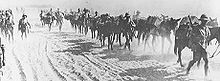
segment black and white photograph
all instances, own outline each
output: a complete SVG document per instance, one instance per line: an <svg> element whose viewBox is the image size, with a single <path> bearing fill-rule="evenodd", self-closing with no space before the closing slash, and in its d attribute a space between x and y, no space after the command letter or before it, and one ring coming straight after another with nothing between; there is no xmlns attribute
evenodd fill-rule
<svg viewBox="0 0 220 81"><path fill-rule="evenodd" d="M0 0L0 81L220 81L220 26L218 25L220 18L220 0Z"/></svg>

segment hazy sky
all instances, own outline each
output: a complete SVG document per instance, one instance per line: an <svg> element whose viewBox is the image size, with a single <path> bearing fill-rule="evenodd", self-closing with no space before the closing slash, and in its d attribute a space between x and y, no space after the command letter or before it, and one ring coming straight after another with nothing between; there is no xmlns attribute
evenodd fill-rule
<svg viewBox="0 0 220 81"><path fill-rule="evenodd" d="M36 5L40 6L45 5L50 5L55 7L68 8L72 8L77 9L78 7L82 7L81 8L86 6L95 10L97 10L100 12L108 12L113 14L117 14L122 13L129 11L130 13L134 13L134 10L140 10L142 13L142 15L158 15L162 13L168 15L174 16L191 14L194 15L199 15L203 13L205 13L209 15L217 17L217 16L220 17L220 0L0 0L0 7L12 7L19 6Z"/></svg>

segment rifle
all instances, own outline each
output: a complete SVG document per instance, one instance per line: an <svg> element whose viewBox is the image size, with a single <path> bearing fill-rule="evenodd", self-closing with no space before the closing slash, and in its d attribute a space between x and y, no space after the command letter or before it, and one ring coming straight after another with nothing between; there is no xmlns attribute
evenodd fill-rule
<svg viewBox="0 0 220 81"><path fill-rule="evenodd" d="M190 23L190 27L194 26L193 25L191 18L191 16L189 14L188 16Z"/></svg>

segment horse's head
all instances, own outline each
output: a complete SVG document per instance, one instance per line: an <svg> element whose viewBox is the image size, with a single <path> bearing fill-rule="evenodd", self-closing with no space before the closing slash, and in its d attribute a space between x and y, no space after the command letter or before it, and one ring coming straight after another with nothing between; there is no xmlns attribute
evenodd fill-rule
<svg viewBox="0 0 220 81"><path fill-rule="evenodd" d="M210 17L209 16L210 21L208 21L207 25L210 26L214 27L218 27L218 23L217 18L213 19Z"/></svg>
<svg viewBox="0 0 220 81"><path fill-rule="evenodd" d="M178 23L181 19L182 18L177 19L171 18L172 19L168 20L170 27L171 30L175 30L177 28L178 24Z"/></svg>
<svg viewBox="0 0 220 81"><path fill-rule="evenodd" d="M170 18L168 16L161 14L161 17L163 20L164 21L168 20Z"/></svg>
<svg viewBox="0 0 220 81"><path fill-rule="evenodd" d="M70 20L70 14L64 14L64 18L67 20Z"/></svg>

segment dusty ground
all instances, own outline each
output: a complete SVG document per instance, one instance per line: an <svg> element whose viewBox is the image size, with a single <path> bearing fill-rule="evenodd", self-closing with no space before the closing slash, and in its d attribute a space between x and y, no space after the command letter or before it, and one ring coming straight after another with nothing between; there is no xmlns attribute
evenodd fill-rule
<svg viewBox="0 0 220 81"><path fill-rule="evenodd" d="M55 27L52 28L52 32L48 32L48 28L39 26L39 20L31 21L33 26L33 27L27 39L21 40L19 32L16 32L15 37L15 41L12 43L6 42L6 39L2 42L6 44L6 66L1 69L3 76L1 76L1 81L219 81L218 75L220 72L220 61L218 56L210 60L210 64L209 77L204 77L203 66L203 61L198 69L195 65L192 69L191 74L185 75L185 67L181 68L178 64L175 64L177 58L172 52L165 54L161 54L158 47L157 52L152 52L150 48L143 49L143 45L138 46L136 43L132 43L132 50L130 51L121 47L116 44L114 46L114 50L112 51L108 50L107 47L100 47L99 40L91 39L90 35L83 35L79 34L72 29L67 21L65 21L62 32L57 32L59 28ZM183 51L183 61L185 66L187 66L188 62L191 58L190 50L187 49ZM213 47L209 49L210 51Z"/></svg>

